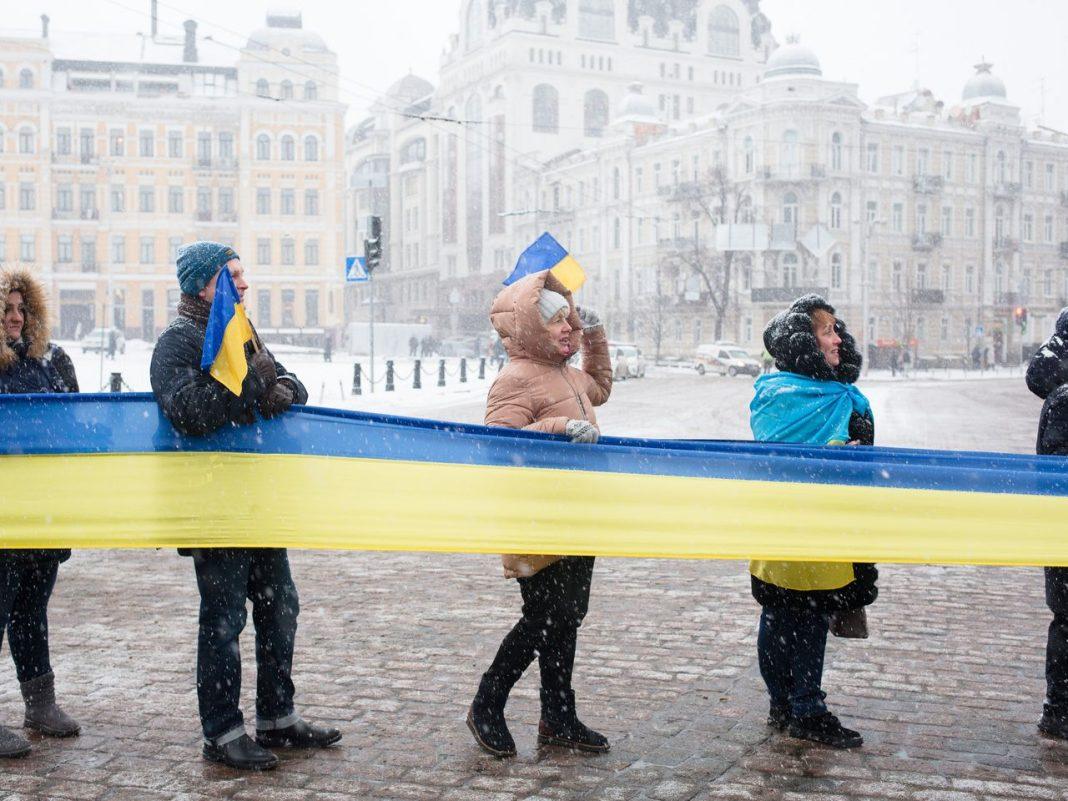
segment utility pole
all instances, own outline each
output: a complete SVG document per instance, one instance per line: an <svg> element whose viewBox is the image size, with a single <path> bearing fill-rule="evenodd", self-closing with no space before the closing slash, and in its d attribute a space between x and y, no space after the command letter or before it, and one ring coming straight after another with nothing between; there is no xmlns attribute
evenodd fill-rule
<svg viewBox="0 0 1068 801"><path fill-rule="evenodd" d="M368 237L364 239L365 268L368 278L368 289L370 294L369 307L370 390L374 392L375 355L374 346L374 322L375 318L373 272L381 262L382 252L382 241L381 218L372 214L368 219Z"/></svg>

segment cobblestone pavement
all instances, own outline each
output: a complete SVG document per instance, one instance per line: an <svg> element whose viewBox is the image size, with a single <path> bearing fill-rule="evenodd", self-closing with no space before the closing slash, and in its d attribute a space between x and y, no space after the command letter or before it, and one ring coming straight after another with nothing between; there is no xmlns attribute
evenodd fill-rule
<svg viewBox="0 0 1068 801"><path fill-rule="evenodd" d="M507 708L519 758L500 762L479 752L462 721L479 675L518 613L518 588L499 577L499 561L493 556L292 552L302 605L295 669L299 708L309 717L344 729L342 745L321 753L281 752L282 766L268 774L242 774L201 761L194 681L197 600L191 562L170 551L78 552L63 566L51 609L53 659L61 701L84 724L82 736L65 741L36 738L29 758L0 763L0 799L233 799L237 801L335 799L593 799L605 801L914 799L918 801L1068 799L1068 745L1040 738L1035 729L1043 693L1043 647L1049 616L1042 600L1040 570L884 565L879 602L869 611L874 636L868 641L830 640L825 683L832 709L866 736L863 749L835 752L774 734L764 724L767 704L754 657L758 608L749 595L745 565L738 563L599 559L589 615L580 635L575 682L582 718L612 738L612 753L594 757L536 747L537 670L523 677ZM957 425L993 431L989 446L1026 451L1033 426L1034 404L1021 400ZM20 724L22 703L7 655L0 659L0 724ZM252 630L245 635L245 711L253 710ZM973 395L954 389L964 407L999 397L994 387Z"/></svg>

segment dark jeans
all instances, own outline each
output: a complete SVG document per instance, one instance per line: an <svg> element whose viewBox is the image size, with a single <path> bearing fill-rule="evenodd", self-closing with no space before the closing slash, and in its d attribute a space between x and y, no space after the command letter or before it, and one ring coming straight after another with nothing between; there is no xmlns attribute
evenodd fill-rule
<svg viewBox="0 0 1068 801"><path fill-rule="evenodd" d="M257 685L256 704L257 728L280 728L294 722L293 687L291 671L299 603L285 549L195 549L192 554L201 598L199 621L197 684L200 716L205 739L227 742L245 730L240 706L241 664L239 637L246 623L246 598L252 602L256 641Z"/></svg>
<svg viewBox="0 0 1068 801"><path fill-rule="evenodd" d="M56 581L59 561L55 559L43 558L14 557L8 554L0 554L0 642L6 629L18 680L24 682L52 672L49 657L47 607Z"/></svg>
<svg viewBox="0 0 1068 801"><path fill-rule="evenodd" d="M1047 703L1049 713L1059 716L1068 717L1068 568L1046 567L1045 572L1045 585L1047 605L1053 613L1053 619L1050 624L1048 632L1046 661Z"/></svg>
<svg viewBox="0 0 1068 801"><path fill-rule="evenodd" d="M821 684L829 622L825 614L805 609L782 607L763 607L757 643L759 668L768 689L772 706L788 709L793 717L807 717L824 713L826 709Z"/></svg>
<svg viewBox="0 0 1068 801"><path fill-rule="evenodd" d="M539 663L542 689L556 699L562 692L570 689L575 656L578 630L587 612L595 557L564 557L529 578L518 579L523 600L522 617L505 637L487 674L502 695L506 695L537 655Z"/></svg>

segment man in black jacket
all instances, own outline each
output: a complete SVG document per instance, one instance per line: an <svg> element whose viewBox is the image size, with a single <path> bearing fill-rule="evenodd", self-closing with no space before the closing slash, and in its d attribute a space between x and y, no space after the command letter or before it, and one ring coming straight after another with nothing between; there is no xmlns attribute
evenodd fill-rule
<svg viewBox="0 0 1068 801"><path fill-rule="evenodd" d="M199 709L205 739L203 757L235 768L260 770L274 768L278 759L266 748L285 746L303 748L325 747L342 739L338 729L311 726L294 711L291 667L299 604L285 549L249 548L197 548L183 554L193 557L200 597L197 679ZM304 404L309 396L301 382L276 361L253 332L256 345L245 345L250 367L237 396L200 367L207 324L219 273L228 268L241 298L247 288L239 258L229 246L202 240L180 249L176 268L182 293L176 319L158 338L150 368L151 386L164 415L181 434L202 436L226 426L254 423L257 411L266 419L283 413L293 404ZM256 633L257 687L256 741L246 734L240 704L241 669L238 639L246 621L246 598L252 601Z"/></svg>
<svg viewBox="0 0 1068 801"><path fill-rule="evenodd" d="M1036 451L1040 455L1068 455L1068 307L1059 314L1054 333L1033 356L1028 367L1026 378L1029 389L1045 401L1040 414ZM1054 615L1048 630L1046 665L1047 695L1038 729L1045 735L1068 740L1068 567L1045 567L1046 603Z"/></svg>

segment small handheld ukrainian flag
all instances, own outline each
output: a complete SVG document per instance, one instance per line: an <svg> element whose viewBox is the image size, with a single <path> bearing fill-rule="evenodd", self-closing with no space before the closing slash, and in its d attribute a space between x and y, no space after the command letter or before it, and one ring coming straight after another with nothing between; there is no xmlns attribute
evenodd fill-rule
<svg viewBox="0 0 1068 801"><path fill-rule="evenodd" d="M242 385L248 371L244 345L254 337L231 274L224 266L218 275L215 293L210 312L204 342L201 369L210 369L210 374L235 395L240 395Z"/></svg>
<svg viewBox="0 0 1068 801"><path fill-rule="evenodd" d="M585 281L585 273L577 262L550 234L545 232L521 254L513 271L502 283L507 286L531 274L548 270L570 291L576 291Z"/></svg>

